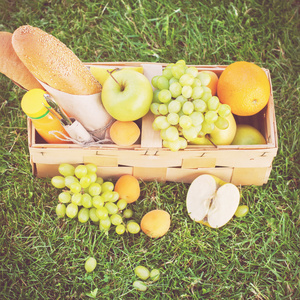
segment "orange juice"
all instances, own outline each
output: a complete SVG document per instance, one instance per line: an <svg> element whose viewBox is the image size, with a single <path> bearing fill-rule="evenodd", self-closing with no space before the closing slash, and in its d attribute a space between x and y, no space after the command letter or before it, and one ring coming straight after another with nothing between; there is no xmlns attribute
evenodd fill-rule
<svg viewBox="0 0 300 300"><path fill-rule="evenodd" d="M27 92L23 97L21 103L22 109L27 116L31 119L34 126L36 130L45 141L52 144L54 143L59 144L66 143L64 135L69 136L61 124L58 118L51 113L47 108L49 106L43 95L45 94L45 91L41 89L32 89ZM55 133L51 133L51 131L55 131Z"/></svg>

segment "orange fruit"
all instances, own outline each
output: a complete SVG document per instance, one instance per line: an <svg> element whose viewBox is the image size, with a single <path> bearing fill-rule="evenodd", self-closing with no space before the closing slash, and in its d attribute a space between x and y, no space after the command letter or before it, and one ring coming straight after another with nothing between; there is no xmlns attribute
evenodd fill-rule
<svg viewBox="0 0 300 300"><path fill-rule="evenodd" d="M217 89L217 94L221 103L227 104L231 107L232 113L241 116L250 116L255 114L262 110L267 105L270 95L270 84L267 76L263 69L253 63L242 61L231 64L225 68L219 78Z"/></svg>
<svg viewBox="0 0 300 300"><path fill-rule="evenodd" d="M210 77L210 82L206 85L209 89L210 87L211 93L212 91L212 96L215 96L217 93L217 87L219 78L218 78L217 74L212 71L208 71L208 70L206 71L200 71L200 73L203 72L209 75Z"/></svg>
<svg viewBox="0 0 300 300"><path fill-rule="evenodd" d="M118 145L121 146L129 146L134 144L138 139L140 135L140 130L138 126L135 122L131 121L115 121L110 128L110 136L113 142Z"/></svg>
<svg viewBox="0 0 300 300"><path fill-rule="evenodd" d="M114 188L114 191L118 192L120 200L121 199L125 199L128 203L132 203L136 201L139 198L140 194L140 186L138 181L134 176L127 174L126 175L122 175L117 181Z"/></svg>
<svg viewBox="0 0 300 300"><path fill-rule="evenodd" d="M161 237L166 234L170 227L171 222L169 213L163 210L159 210L157 209L151 211L144 215L141 221L140 226L143 232L147 235L152 238L157 238Z"/></svg>

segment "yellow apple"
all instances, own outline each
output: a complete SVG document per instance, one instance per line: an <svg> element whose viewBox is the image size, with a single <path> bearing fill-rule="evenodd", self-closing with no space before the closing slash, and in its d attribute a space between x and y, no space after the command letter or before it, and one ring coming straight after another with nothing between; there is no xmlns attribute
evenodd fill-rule
<svg viewBox="0 0 300 300"><path fill-rule="evenodd" d="M245 124L238 124L235 136L231 144L234 145L249 145L266 144L266 141L264 137L260 132L260 131L255 128L252 126Z"/></svg>

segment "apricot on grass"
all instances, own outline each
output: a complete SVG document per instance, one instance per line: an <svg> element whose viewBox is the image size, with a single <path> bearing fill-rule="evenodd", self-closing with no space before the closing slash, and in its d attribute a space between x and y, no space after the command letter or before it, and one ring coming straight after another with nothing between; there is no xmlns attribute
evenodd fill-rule
<svg viewBox="0 0 300 300"><path fill-rule="evenodd" d="M114 190L119 193L119 198L121 199L125 199L128 203L132 203L136 201L139 198L140 194L140 188L139 181L133 176L129 174L125 174L120 177L116 182Z"/></svg>
<svg viewBox="0 0 300 300"><path fill-rule="evenodd" d="M156 209L151 211L144 215L141 221L140 226L143 232L147 235L152 238L157 238L161 237L167 233L170 227L171 221L169 213L163 210Z"/></svg>
<svg viewBox="0 0 300 300"><path fill-rule="evenodd" d="M120 121L116 120L112 125L110 129L110 136L113 142L118 145L121 146L129 146L134 144L138 139L140 135L140 129L137 124L133 121Z"/></svg>

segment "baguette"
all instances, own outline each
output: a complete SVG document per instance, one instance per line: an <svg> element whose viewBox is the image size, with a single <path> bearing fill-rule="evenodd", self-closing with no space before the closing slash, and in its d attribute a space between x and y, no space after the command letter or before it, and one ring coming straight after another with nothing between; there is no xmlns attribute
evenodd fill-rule
<svg viewBox="0 0 300 300"><path fill-rule="evenodd" d="M47 33L40 29L29 25L19 27L13 34L12 43L15 51L21 60L34 76L41 81L60 91L75 95L89 95L101 92L101 85L79 59L67 46L52 35Z"/></svg>
<svg viewBox="0 0 300 300"><path fill-rule="evenodd" d="M30 72L27 68L19 58L15 52L12 45L12 33L8 32L0 32L0 72L2 73L12 80L16 84L24 89L28 90L36 88L43 89L42 85L38 81Z"/></svg>

